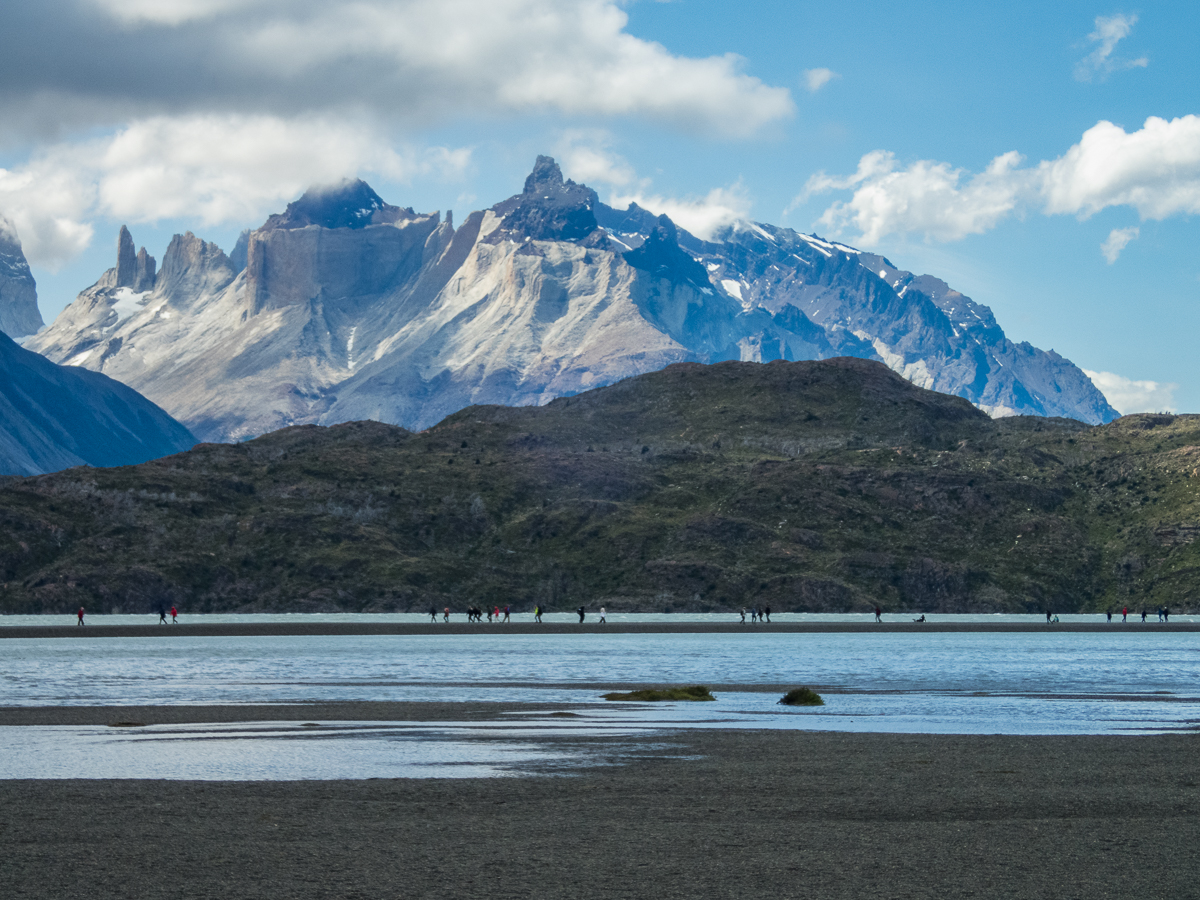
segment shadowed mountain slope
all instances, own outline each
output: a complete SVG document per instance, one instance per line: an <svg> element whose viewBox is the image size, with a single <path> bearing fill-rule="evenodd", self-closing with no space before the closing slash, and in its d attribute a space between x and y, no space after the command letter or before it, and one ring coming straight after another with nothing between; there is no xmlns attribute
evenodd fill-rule
<svg viewBox="0 0 1200 900"><path fill-rule="evenodd" d="M30 475L76 466L125 466L188 449L196 442L188 430L132 389L101 374L73 367L58 366L35 353L23 349L0 333L0 474Z"/></svg>

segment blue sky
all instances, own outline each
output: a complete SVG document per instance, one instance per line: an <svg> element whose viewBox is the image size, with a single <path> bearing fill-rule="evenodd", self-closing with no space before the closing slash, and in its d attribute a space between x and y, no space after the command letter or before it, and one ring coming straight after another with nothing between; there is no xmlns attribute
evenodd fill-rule
<svg viewBox="0 0 1200 900"><path fill-rule="evenodd" d="M123 221L159 259L172 233L189 229L229 249L241 227L254 227L310 182L361 174L391 203L464 214L517 192L537 153L550 153L610 201L638 200L701 232L739 215L827 235L885 254L899 267L937 275L992 309L1010 337L1057 351L1104 378L1101 386L1121 411L1164 408L1200 412L1200 369L1192 352L1200 321L1200 63L1200 4L866 3L560 0L356 0L51 0L14 13L0 44L0 212L15 224L31 258L47 320L112 263L116 230Z"/></svg>

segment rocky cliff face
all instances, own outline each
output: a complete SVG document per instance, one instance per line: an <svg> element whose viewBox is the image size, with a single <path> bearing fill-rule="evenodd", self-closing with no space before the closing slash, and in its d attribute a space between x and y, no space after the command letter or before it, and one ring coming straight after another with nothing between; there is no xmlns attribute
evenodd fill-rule
<svg viewBox="0 0 1200 900"><path fill-rule="evenodd" d="M174 239L151 286L129 258L134 242L123 233L117 265L29 344L52 359L103 371L142 391L207 440L243 439L288 425L371 419L424 429L467 404L534 405L678 362L798 360L853 356L882 360L913 382L967 398L992 414L1062 415L1097 423L1117 416L1080 370L1057 355L1009 342L989 312L930 276L917 277L856 249L770 226L744 223L708 243L633 205L623 212L606 207L589 188L564 179L554 160L540 156L521 193L469 217L455 230L451 218L390 206L360 180L310 192L240 240L231 257L190 234Z"/></svg>
<svg viewBox="0 0 1200 900"><path fill-rule="evenodd" d="M0 216L0 330L11 337L18 338L35 333L44 325L37 303L36 284L24 255L15 229L8 220Z"/></svg>

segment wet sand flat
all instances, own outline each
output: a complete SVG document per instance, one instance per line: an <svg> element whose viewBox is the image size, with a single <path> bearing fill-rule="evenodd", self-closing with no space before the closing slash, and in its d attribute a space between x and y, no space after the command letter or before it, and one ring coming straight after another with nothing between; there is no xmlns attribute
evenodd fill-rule
<svg viewBox="0 0 1200 900"><path fill-rule="evenodd" d="M105 625L99 616L89 625L0 626L0 638L68 638L145 637L316 636L480 634L634 634L889 633L1099 633L1158 634L1166 632L1200 632L1200 623L1109 623L969 622L925 622L900 621L866 622L776 622L759 624L739 623L732 617L729 623L697 622L655 622L598 624L592 619L584 623L548 623L470 624L460 619L446 623L350 623L346 622L188 623L173 625Z"/></svg>
<svg viewBox="0 0 1200 900"><path fill-rule="evenodd" d="M566 776L481 779L218 783L146 781L0 781L0 889L5 897L274 898L725 898L1183 898L1200 896L1200 777L1195 772L1197 736L1039 737L696 731L643 738L643 752L631 762ZM484 704L369 704L379 715L465 718L489 714ZM348 716L354 703L304 707L304 716ZM228 715L263 721L271 707L248 707ZM607 738L585 739L603 759ZM291 718L296 707L275 707Z"/></svg>

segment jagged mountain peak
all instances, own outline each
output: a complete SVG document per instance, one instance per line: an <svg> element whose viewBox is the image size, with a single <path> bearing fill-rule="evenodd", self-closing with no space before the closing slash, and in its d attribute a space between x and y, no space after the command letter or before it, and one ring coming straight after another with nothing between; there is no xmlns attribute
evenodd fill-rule
<svg viewBox="0 0 1200 900"><path fill-rule="evenodd" d="M504 220L503 225L489 237L494 241L505 239L521 242L526 239L542 240L584 241L597 231L596 208L599 202L596 194L592 189L568 179L564 180L560 167L552 157L538 156L532 171L525 181L523 192L493 206L492 211Z"/></svg>
<svg viewBox="0 0 1200 900"><path fill-rule="evenodd" d="M344 180L338 184L311 187L297 200L289 203L284 213L271 215L260 230L296 229L314 225L331 229L343 228L360 229L372 224L385 224L416 216L412 208L402 208L389 205L365 182L357 178Z"/></svg>

